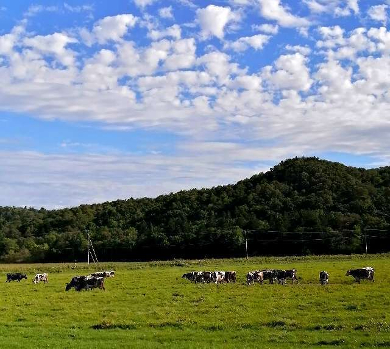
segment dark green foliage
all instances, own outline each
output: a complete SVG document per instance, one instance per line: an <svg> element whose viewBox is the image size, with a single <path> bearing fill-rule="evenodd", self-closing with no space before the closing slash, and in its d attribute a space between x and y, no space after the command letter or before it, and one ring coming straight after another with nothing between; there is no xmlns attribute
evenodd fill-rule
<svg viewBox="0 0 390 349"><path fill-rule="evenodd" d="M86 231L90 231L98 256L103 260L122 260L242 256L244 252L244 241L249 238L249 254L285 254L364 253L366 242L370 252L381 252L390 250L390 167L369 170L350 167L316 158L295 158L282 162L267 172L259 174L235 184L207 189L183 191L150 199L146 198L122 200L59 210L7 207L0 208L0 258L4 261L14 262L29 261L56 261L84 259L87 244Z"/></svg>

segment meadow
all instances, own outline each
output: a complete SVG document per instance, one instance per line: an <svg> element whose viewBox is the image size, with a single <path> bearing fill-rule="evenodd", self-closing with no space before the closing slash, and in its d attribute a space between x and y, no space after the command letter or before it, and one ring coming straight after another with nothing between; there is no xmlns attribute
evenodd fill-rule
<svg viewBox="0 0 390 349"><path fill-rule="evenodd" d="M156 348L327 348L331 347L348 348L390 348L390 254L370 255L263 258L207 260L177 260L164 262L102 263L98 266L79 264L75 270L71 270L71 264L0 264L0 328L1 348ZM298 271L299 283L291 286L291 281L284 285L257 284L247 287L244 276L249 270L269 268L289 269L295 267ZM65 293L65 285L73 276L87 274L95 270L116 270L116 276L105 280L106 291L98 290L76 292L72 290ZM194 284L181 278L182 274L194 270L237 270L238 280L236 284ZM360 284L355 283L352 277L345 276L346 269L373 266L375 270L375 282L364 281ZM26 272L29 278L20 282L5 283L6 272ZM32 278L36 272L49 272L49 284L32 284ZM327 270L330 275L330 284L322 287L318 281L319 270Z"/></svg>

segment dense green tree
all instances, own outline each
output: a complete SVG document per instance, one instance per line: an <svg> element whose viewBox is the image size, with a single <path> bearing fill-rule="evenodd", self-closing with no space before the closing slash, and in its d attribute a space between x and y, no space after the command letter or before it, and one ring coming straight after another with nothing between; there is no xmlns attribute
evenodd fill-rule
<svg viewBox="0 0 390 349"><path fill-rule="evenodd" d="M86 259L87 231L91 234L96 252L101 259L112 260L235 256L244 254L244 239L248 238L251 254L347 253L362 252L366 243L373 252L390 250L390 167L369 170L350 167L316 158L294 158L282 162L266 173L261 173L232 185L220 186L209 189L194 189L160 196L154 199L148 198L121 200L58 210L10 207L0 207L0 260L13 262L28 261L56 261Z"/></svg>

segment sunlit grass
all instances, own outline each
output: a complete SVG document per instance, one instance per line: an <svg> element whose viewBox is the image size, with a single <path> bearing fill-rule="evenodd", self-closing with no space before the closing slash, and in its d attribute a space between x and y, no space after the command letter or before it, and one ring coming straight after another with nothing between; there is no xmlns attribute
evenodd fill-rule
<svg viewBox="0 0 390 349"><path fill-rule="evenodd" d="M72 276L97 270L82 263L73 271L68 264L0 265L1 276L5 282L0 282L0 347L9 348L15 347L32 348L40 347L71 348L130 348L149 347L206 348L215 347L234 348L243 347L266 348L357 347L390 347L390 255L374 255L370 256L343 256L292 258L266 258L136 263L112 263L98 266L99 270L116 269L116 278L106 279L106 291L65 292L65 284ZM266 268L293 268L298 269L299 285L259 285L245 286L245 273L250 270ZM193 270L237 270L238 282L234 284L194 284L181 278L182 273ZM344 276L347 269L372 265L376 271L374 283L367 281L357 284L353 282L353 278ZM27 272L29 279L19 282L5 283L6 273L11 271ZM49 283L33 285L32 280L36 272L49 272ZM321 269L330 273L330 283L326 286L320 286L317 275Z"/></svg>

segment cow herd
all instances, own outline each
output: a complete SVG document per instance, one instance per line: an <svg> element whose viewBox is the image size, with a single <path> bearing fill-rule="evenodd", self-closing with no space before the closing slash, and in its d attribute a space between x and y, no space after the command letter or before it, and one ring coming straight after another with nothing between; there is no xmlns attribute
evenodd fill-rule
<svg viewBox="0 0 390 349"><path fill-rule="evenodd" d="M232 282L235 283L236 281L236 272L234 271L213 271L215 272L207 271L200 271L196 272L194 271L187 273L183 274L182 278L184 278L195 283L216 283L216 284L225 282L228 283Z"/></svg>
<svg viewBox="0 0 390 349"><path fill-rule="evenodd" d="M96 288L105 290L104 283L104 279L110 277L114 277L116 272L112 270L108 271L96 272L89 275L83 276L74 276L68 284L67 282L65 290L67 291L73 288L77 291L86 290L90 290ZM17 281L19 282L24 279L27 279L27 275L20 273L8 273L7 276L6 282ZM34 278L32 279L34 284L41 282L48 283L48 273L43 273L41 274L36 274Z"/></svg>
<svg viewBox="0 0 390 349"><path fill-rule="evenodd" d="M298 283L297 270L295 269L286 270L278 269L264 269L251 271L246 274L246 283L248 286L256 283L263 284L265 280L272 284L277 283L283 285L290 279L292 283ZM73 277L70 282L66 284L65 290L68 291L73 288L77 291L86 290L90 290L96 288L105 290L104 283L105 278L114 277L116 271L108 271L96 272L89 275ZM213 283L217 284L226 283L235 283L237 279L237 275L236 271L192 271L182 275L183 278L195 283ZM357 269L351 269L347 271L346 276L352 276L358 284L362 280L367 280L374 281L374 268L370 267L365 267ZM7 273L6 282L17 281L19 282L24 279L27 279L27 275L20 273ZM32 280L34 284L41 283L39 282L48 283L48 273L36 274ZM319 281L321 285L325 285L329 283L329 273L322 270L319 274Z"/></svg>
<svg viewBox="0 0 390 349"><path fill-rule="evenodd" d="M289 278L294 285L294 282L298 283L297 270L295 269L286 270L278 269L265 269L263 270L257 270L251 271L246 274L246 283L248 286L257 282L261 284L265 281L269 281L270 284L278 283L284 285ZM217 284L224 283L236 282L237 276L236 271L192 271L182 275L183 278L195 283L213 283ZM374 282L374 268L370 267L365 267L363 268L347 270L346 276L352 276L356 282L360 283L360 281L366 279ZM325 285L329 283L329 273L325 271L321 271L319 274L319 281L321 285Z"/></svg>

